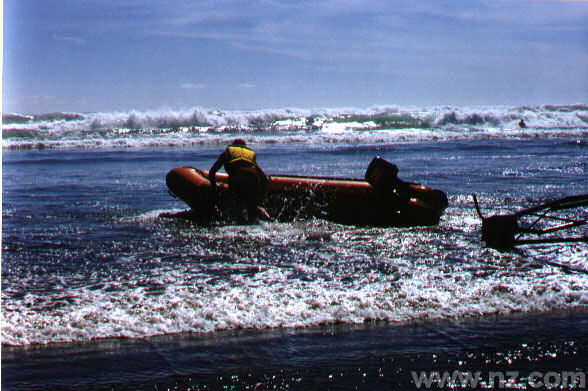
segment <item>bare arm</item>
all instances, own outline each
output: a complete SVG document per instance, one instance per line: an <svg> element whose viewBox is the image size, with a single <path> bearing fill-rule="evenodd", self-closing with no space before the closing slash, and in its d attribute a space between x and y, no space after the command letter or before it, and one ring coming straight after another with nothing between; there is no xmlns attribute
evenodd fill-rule
<svg viewBox="0 0 588 391"><path fill-rule="evenodd" d="M225 164L226 158L226 154L223 152L219 157L215 163L214 163L209 172L209 179L210 183L213 188L216 188L216 180L215 176L217 171Z"/></svg>
<svg viewBox="0 0 588 391"><path fill-rule="evenodd" d="M254 165L259 177L260 177L264 191L267 191L268 181L269 181L267 176L261 168L257 163L258 162L254 161Z"/></svg>

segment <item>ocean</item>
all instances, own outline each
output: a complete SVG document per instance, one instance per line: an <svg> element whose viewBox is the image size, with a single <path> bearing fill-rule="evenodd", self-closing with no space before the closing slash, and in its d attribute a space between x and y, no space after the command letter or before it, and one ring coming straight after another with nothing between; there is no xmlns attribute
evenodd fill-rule
<svg viewBox="0 0 588 391"><path fill-rule="evenodd" d="M480 235L481 224L470 194L476 193L484 216L514 212L555 198L588 193L588 105L513 107L407 107L385 106L362 109L207 110L201 109L92 113L4 114L2 140L2 389L425 389L435 372L431 388L459 388L462 374L479 374L474 388L525 387L532 385L581 386L581 376L588 373L588 243L521 245L506 253L484 247ZM230 140L243 137L255 151L265 173L362 178L371 159L377 155L399 166L399 178L446 191L450 204L437 226L401 228L354 227L313 219L243 225L200 226L178 217L188 207L168 193L164 176L174 167L187 166L209 169ZM577 374L578 382L563 383L569 373ZM586 227L577 228L575 234L586 236ZM588 219L587 207L576 217Z"/></svg>

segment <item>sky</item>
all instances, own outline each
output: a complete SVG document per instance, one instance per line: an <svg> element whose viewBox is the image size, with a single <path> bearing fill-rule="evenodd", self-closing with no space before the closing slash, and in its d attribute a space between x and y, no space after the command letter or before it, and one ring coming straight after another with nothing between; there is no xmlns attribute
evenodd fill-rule
<svg viewBox="0 0 588 391"><path fill-rule="evenodd" d="M528 105L588 103L588 1L496 0L239 0L160 0L3 0L3 113L84 112L204 108L215 109L243 109L371 107L375 105L437 106L442 105Z"/></svg>

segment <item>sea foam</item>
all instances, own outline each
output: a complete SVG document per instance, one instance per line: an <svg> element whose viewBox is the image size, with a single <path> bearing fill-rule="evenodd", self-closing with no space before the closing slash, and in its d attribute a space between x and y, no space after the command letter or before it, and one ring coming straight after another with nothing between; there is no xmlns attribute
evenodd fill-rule
<svg viewBox="0 0 588 391"><path fill-rule="evenodd" d="M414 107L380 106L363 109L342 108L338 109L320 109L236 110L226 111L197 108L181 111L166 110L99 113L54 113L37 115L21 114L5 114L3 118L3 149L103 148L140 148L144 147L214 145L224 143L236 133L243 134L256 143L276 142L293 143L368 142L413 142L433 140L462 140L491 138L568 137L585 138L588 133L588 107L581 105L566 106L518 107L441 107L420 108ZM518 127L521 119L527 124L525 128Z"/></svg>
<svg viewBox="0 0 588 391"><path fill-rule="evenodd" d="M49 295L28 292L24 298L4 298L3 305L2 343L9 345L45 344L117 337L134 338L182 332L207 333L212 331L251 328L288 328L340 323L354 324L372 321L405 322L417 319L438 319L476 316L490 314L584 308L588 305L588 273L573 273L551 262L553 253L543 263L541 251L530 257L514 254L504 254L474 245L477 220L471 208L452 207L440 227L428 229L406 229L348 228L323 222L284 224L263 224L252 229L238 226L217 227L202 231L215 240L227 243L238 241L244 249L225 250L217 254L214 249L195 243L192 250L196 255L211 260L195 263L178 261L171 266L165 264L138 274L136 269L131 280L120 274L97 285L74 286L62 281L60 289ZM587 247L570 245L560 250L557 260L588 272ZM468 225L460 232L453 232L454 219ZM286 255L285 263L280 262L279 251L296 252L294 257ZM140 221L157 218L149 213L135 217ZM451 243L450 249L434 243ZM138 263L141 259L128 259L124 262Z"/></svg>

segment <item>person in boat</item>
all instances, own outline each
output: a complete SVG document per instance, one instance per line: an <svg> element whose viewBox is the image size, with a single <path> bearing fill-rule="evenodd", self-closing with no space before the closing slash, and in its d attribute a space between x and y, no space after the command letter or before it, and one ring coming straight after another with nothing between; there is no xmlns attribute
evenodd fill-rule
<svg viewBox="0 0 588 391"><path fill-rule="evenodd" d="M223 165L229 177L229 191L234 198L241 211L244 205L247 212L247 220L250 221L258 217L271 221L274 221L260 204L264 194L267 190L268 178L257 163L255 152L248 147L243 139L235 139L224 151L213 165L209 172L209 178L212 188L216 190L216 173Z"/></svg>

